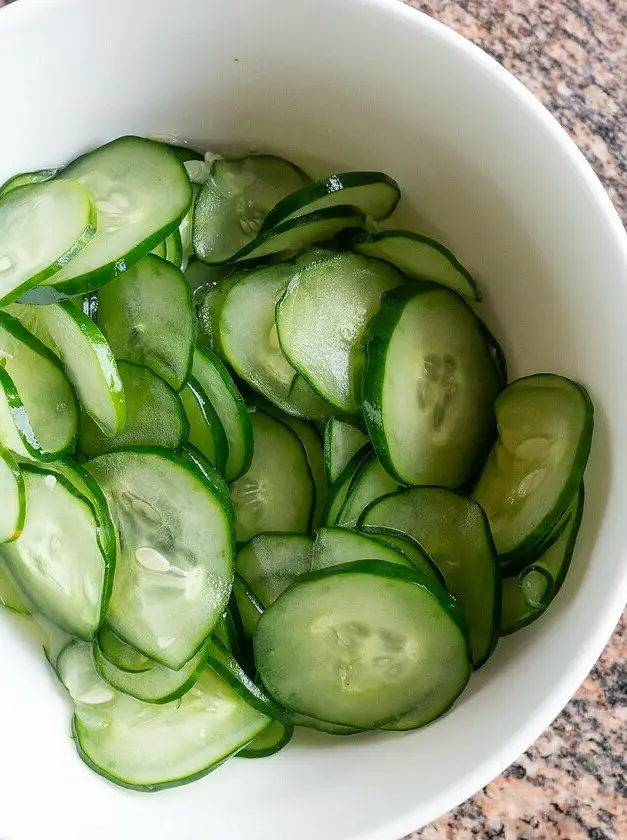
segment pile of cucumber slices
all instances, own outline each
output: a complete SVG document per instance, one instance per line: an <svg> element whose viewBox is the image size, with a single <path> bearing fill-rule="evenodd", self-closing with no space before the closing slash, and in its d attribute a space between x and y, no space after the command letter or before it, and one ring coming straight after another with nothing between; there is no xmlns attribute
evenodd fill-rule
<svg viewBox="0 0 627 840"><path fill-rule="evenodd" d="M313 182L298 166L268 154L232 160L129 135L87 153L65 167L18 175L0 188L0 603L46 628L45 654L74 703L73 734L78 753L93 770L120 785L150 791L196 780L231 756L260 757L278 752L300 725L336 735L419 728L446 712L503 636L537 619L555 597L567 573L582 514L584 472L591 444L594 412L584 387L562 376L544 373L509 382L503 351L477 312L481 294L469 271L440 243L411 231L382 227L401 197L397 183L381 172L346 172Z"/></svg>

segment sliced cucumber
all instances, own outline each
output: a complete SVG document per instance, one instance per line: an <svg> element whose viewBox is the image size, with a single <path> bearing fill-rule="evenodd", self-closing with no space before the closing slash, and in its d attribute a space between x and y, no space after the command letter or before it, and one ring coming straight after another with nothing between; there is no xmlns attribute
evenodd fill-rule
<svg viewBox="0 0 627 840"><path fill-rule="evenodd" d="M189 428L180 395L175 392L149 368L119 360L117 367L126 398L126 422L124 428L114 437L106 436L88 416L83 416L79 440L79 446L82 453L89 458L110 452L123 447L138 445L157 446L174 449L181 445L187 438Z"/></svg>
<svg viewBox="0 0 627 840"><path fill-rule="evenodd" d="M188 212L180 224L178 233L179 233L181 245L181 262L180 266L183 271L187 273L190 261L194 257L192 237L194 212L196 199L200 189L200 185L192 183L192 200ZM200 301L193 300L195 303ZM201 262L196 259L195 262Z"/></svg>
<svg viewBox="0 0 627 840"><path fill-rule="evenodd" d="M24 480L20 469L11 452L0 446L0 498L2 502L0 509L0 543L14 541L21 533L24 526L26 511L26 493Z"/></svg>
<svg viewBox="0 0 627 840"><path fill-rule="evenodd" d="M309 212L286 220L260 233L248 244L230 258L228 262L236 262L244 260L255 260L275 254L299 252L308 249L315 243L326 242L347 228L359 227L364 221L364 216L357 208L347 205L339 205Z"/></svg>
<svg viewBox="0 0 627 840"><path fill-rule="evenodd" d="M120 433L124 427L126 420L125 392L113 354L102 333L90 317L70 301L62 301L57 304L42 306L15 304L8 309L31 332L58 356L85 412L97 425L105 436L112 437Z"/></svg>
<svg viewBox="0 0 627 840"><path fill-rule="evenodd" d="M279 345L275 320L275 307L292 277L293 269L289 264L279 264L239 274L236 278L229 278L229 285L223 300L212 299L218 310L220 343L224 357L241 378L286 413L311 419L323 417L329 413L329 408L308 386L286 359ZM204 312L208 301L203 306Z"/></svg>
<svg viewBox="0 0 627 840"><path fill-rule="evenodd" d="M0 188L0 199L4 198L8 193L20 187L32 184L38 184L51 180L60 170L60 168L50 168L19 174L14 176L4 183Z"/></svg>
<svg viewBox="0 0 627 840"><path fill-rule="evenodd" d="M235 160L218 159L213 161L209 178L200 191L195 208L193 231L194 250L199 258L209 263L219 263L230 259L256 236L268 211L282 198L310 182L309 177L296 166L280 158L268 155L257 155Z"/></svg>
<svg viewBox="0 0 627 840"><path fill-rule="evenodd" d="M178 670L171 670L157 663L151 663L149 668L140 672L133 672L117 668L100 650L97 642L94 642L93 653L96 669L109 685L126 694L148 703L164 704L180 698L196 684L206 664L207 648L203 647L186 663Z"/></svg>
<svg viewBox="0 0 627 840"><path fill-rule="evenodd" d="M228 455L228 443L224 428L216 411L209 397L200 384L194 377L190 376L180 393L180 396L189 426L189 442L223 475Z"/></svg>
<svg viewBox="0 0 627 840"><path fill-rule="evenodd" d="M482 327L469 306L456 293L435 284L415 282L385 295L380 311L370 324L363 398L364 417L376 452L385 469L402 483L437 485L456 488L468 482L485 457L494 438L494 401L500 387L500 379L489 352Z"/></svg>
<svg viewBox="0 0 627 840"><path fill-rule="evenodd" d="M233 536L231 516L212 487L190 462L163 449L151 450L138 448L102 455L86 465L105 491L120 538L120 545L114 589L106 621L118 636L145 655L169 668L179 669L197 652L219 619L228 601L233 569Z"/></svg>
<svg viewBox="0 0 627 840"><path fill-rule="evenodd" d="M254 454L249 471L230 486L235 514L237 542L246 542L257 534L267 531L305 532L309 529L315 503L315 490L305 451L298 437L292 430L275 418L259 410L252 415L254 443Z"/></svg>
<svg viewBox="0 0 627 840"><path fill-rule="evenodd" d="M502 610L500 632L502 636L508 635L531 623L544 613L559 591L569 569L583 513L584 493L582 485L567 513L565 527L554 543L536 560L522 570L517 576L504 578L502 582Z"/></svg>
<svg viewBox="0 0 627 840"><path fill-rule="evenodd" d="M543 550L543 543L571 503L580 485L591 446L593 427L593 407L584 388L568 379L553 374L541 374L516 380L503 391L496 403L499 438L488 458L473 494L487 515L499 556L499 564L509 574L518 571Z"/></svg>
<svg viewBox="0 0 627 840"><path fill-rule="evenodd" d="M357 172L338 173L308 185L282 199L268 213L261 228L262 232L266 231L285 221L313 211L331 209L341 205L354 205L366 216L375 220L384 219L392 213L400 198L400 190L398 184L388 176L380 172Z"/></svg>
<svg viewBox="0 0 627 840"><path fill-rule="evenodd" d="M3 233L0 248L0 307L14 300L29 289L64 271L63 267L74 260L96 233L97 215L90 194L76 181L51 181L46 183L36 183L11 190L0 199L0 229Z"/></svg>
<svg viewBox="0 0 627 840"><path fill-rule="evenodd" d="M496 645L500 619L500 576L496 563L496 554L487 520L479 505L444 488L421 487L409 489L381 498L368 507L360 519L360 527L367 531L371 525L385 528L413 538L427 553L442 574L447 590L456 600L468 623L470 648L475 669L484 664Z"/></svg>
<svg viewBox="0 0 627 840"><path fill-rule="evenodd" d="M275 754L284 748L290 741L293 735L293 727L278 721L273 721L269 727L259 735L246 747L238 753L238 757L247 758L257 758L268 757Z"/></svg>
<svg viewBox="0 0 627 840"><path fill-rule="evenodd" d="M360 560L378 560L402 565L411 568L412 564L403 553L390 544L362 533L342 528L322 528L317 531L310 566L310 571L317 571L335 566Z"/></svg>
<svg viewBox="0 0 627 840"><path fill-rule="evenodd" d="M280 345L288 360L323 398L338 410L350 414L357 414L360 409L362 380L365 363L365 332L369 322L378 309L384 293L405 282L404 275L382 262L347 253L312 263L295 273L277 307L276 324Z"/></svg>
<svg viewBox="0 0 627 840"><path fill-rule="evenodd" d="M321 515L321 524L325 526L331 527L337 524L338 517L343 506L354 477L358 470L364 462L369 461L371 457L371 448L368 443L354 455L329 489L329 494L324 508Z"/></svg>
<svg viewBox="0 0 627 840"><path fill-rule="evenodd" d="M96 672L89 646L74 643L60 654L58 665L59 674L74 700L73 736L79 756L96 773L121 786L142 791L154 791L191 782L205 775L256 737L270 724L270 719L250 706L210 668L205 668L196 684L178 700L161 705L148 704L113 689Z"/></svg>
<svg viewBox="0 0 627 840"><path fill-rule="evenodd" d="M183 244L180 231L177 230L172 233L161 243L152 249L151 253L174 264L176 267L181 268L183 261Z"/></svg>
<svg viewBox="0 0 627 840"><path fill-rule="evenodd" d="M235 569L248 584L265 608L269 606L290 585L298 578L311 570L313 538L306 534L280 533L260 533L239 549L235 563Z"/></svg>
<svg viewBox="0 0 627 840"><path fill-rule="evenodd" d="M325 427L324 440L324 461L326 474L329 485L334 483L351 459L368 441L367 436L359 429L352 425L332 416Z"/></svg>
<svg viewBox="0 0 627 840"><path fill-rule="evenodd" d="M17 454L42 460L54 460L70 450L74 445L78 427L78 409L72 388L57 358L13 317L0 311L0 442Z"/></svg>
<svg viewBox="0 0 627 840"><path fill-rule="evenodd" d="M74 179L87 189L94 199L98 214L98 233L85 249L47 282L67 294L78 294L102 286L135 264L178 227L189 208L192 196L192 188L184 166L167 147L154 141L132 136L119 138L77 159L59 174L56 180Z"/></svg>
<svg viewBox="0 0 627 840"><path fill-rule="evenodd" d="M447 248L435 240L407 230L385 230L375 233L359 233L351 240L350 247L358 253L385 261L395 266L411 279L429 281L443 285L464 296L476 301L481 301L481 295L474 279L468 271Z"/></svg>
<svg viewBox="0 0 627 840"><path fill-rule="evenodd" d="M286 708L319 719L363 729L376 728L413 710L422 711L417 725L431 721L451 705L464 688L470 673L466 638L454 602L446 592L430 582L415 569L379 561L360 561L317 572L292 585L260 617L254 640L255 659L262 682L274 699Z"/></svg>
<svg viewBox="0 0 627 840"><path fill-rule="evenodd" d="M104 625L98 634L97 643L100 654L119 670L131 673L138 673L149 671L155 664L152 660L140 653L120 639L108 626Z"/></svg>
<svg viewBox="0 0 627 840"><path fill-rule="evenodd" d="M253 436L251 419L245 403L225 366L211 349L199 345L194 351L192 367L192 374L211 402L220 420L225 433L228 446L228 454L226 459L225 476L227 481L234 481L249 469L253 454Z"/></svg>
<svg viewBox="0 0 627 840"><path fill-rule="evenodd" d="M15 583L4 566L2 559L2 549L0 546L0 607L3 607L19 614L27 615L31 612L24 600L22 593L19 592Z"/></svg>
<svg viewBox="0 0 627 840"><path fill-rule="evenodd" d="M400 488L398 481L390 476L373 455L363 461L354 475L350 485L344 502L337 516L336 524L342 527L349 528L356 527L360 517L366 508L375 500L394 492Z"/></svg>
<svg viewBox="0 0 627 840"><path fill-rule="evenodd" d="M16 540L2 547L3 558L12 576L39 613L69 633L83 639L92 639L100 626L106 609L114 563L102 551L98 538L98 523L93 509L87 499L77 493L75 487L58 474L27 464L21 465L26 491L26 518L22 533Z"/></svg>
<svg viewBox="0 0 627 840"><path fill-rule="evenodd" d="M148 255L127 272L100 290L98 294L98 323L116 358L149 367L175 390L180 389L190 370L195 340L195 319L189 287L182 272L172 264L154 255Z"/></svg>

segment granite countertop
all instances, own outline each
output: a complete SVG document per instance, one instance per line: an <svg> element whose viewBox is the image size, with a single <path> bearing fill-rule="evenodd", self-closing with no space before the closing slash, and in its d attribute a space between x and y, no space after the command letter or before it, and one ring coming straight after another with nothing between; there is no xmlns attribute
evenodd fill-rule
<svg viewBox="0 0 627 840"><path fill-rule="evenodd" d="M410 836L412 840L605 840L627 840L627 611L593 671L551 727L501 776L457 809ZM624 0L405 0L474 41L513 73L543 102L569 132L604 183L625 224L627 220L627 4Z"/></svg>
<svg viewBox="0 0 627 840"><path fill-rule="evenodd" d="M427 827L411 835L407 840L492 840L627 840L627 617L626 613L593 671L555 722L506 772L465 803ZM530 88L570 133L604 183L625 223L627 218L627 0L425 0L401 0L439 19L482 47Z"/></svg>

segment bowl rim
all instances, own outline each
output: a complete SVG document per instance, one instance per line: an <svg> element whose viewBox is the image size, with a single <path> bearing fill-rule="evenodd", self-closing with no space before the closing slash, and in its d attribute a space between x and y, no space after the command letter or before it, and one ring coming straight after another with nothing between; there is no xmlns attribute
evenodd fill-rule
<svg viewBox="0 0 627 840"><path fill-rule="evenodd" d="M460 805L497 777L521 755L549 726L567 704L596 663L620 619L627 602L627 551L623 556L623 572L620 584L608 596L606 610L595 621L595 627L570 667L558 677L550 693L513 736L496 752L432 800L428 806L410 810L365 833L355 836L352 840L397 840L431 823ZM585 188L624 263L627 278L627 234L617 210L592 167L574 141L551 113L521 81L480 47L444 23L408 4L410 0L341 0L377 10L383 15L396 18L404 24L427 32L433 39L466 56L480 72L489 77L525 111L570 162L574 174ZM1 8L2 26L15 26L16 30L26 24L30 15L38 14L42 9L41 0L22 0Z"/></svg>

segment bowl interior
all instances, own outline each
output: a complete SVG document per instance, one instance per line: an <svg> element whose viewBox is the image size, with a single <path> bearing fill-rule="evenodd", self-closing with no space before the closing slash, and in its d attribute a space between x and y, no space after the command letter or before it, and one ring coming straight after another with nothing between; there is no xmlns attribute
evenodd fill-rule
<svg viewBox="0 0 627 840"><path fill-rule="evenodd" d="M627 358L627 245L617 217L584 160L532 97L486 56L442 27L398 3L373 0L176 0L109 0L105 5L64 0L45 6L26 0L0 14L0 78L12 80L1 87L0 181L19 171L62 162L121 133L174 133L201 147L225 152L255 150L281 153L315 174L343 168L383 169L399 181L404 193L397 220L439 237L476 273L486 297L481 310L503 344L514 376L539 371L562 372L587 384L596 406L596 436L588 473L586 515L570 576L552 608L537 624L500 643L494 656L475 677L454 711L420 732L341 739L304 733L282 754L262 762L234 761L199 783L150 797L117 789L88 772L75 756L68 734L68 708L34 641L23 634L19 619L0 614L3 686L0 696L0 788L3 792L1 833L7 840L136 838L241 837L311 840L394 839L436 817L488 782L523 750L560 709L592 665L618 617L626 596L627 408L620 360Z"/></svg>

